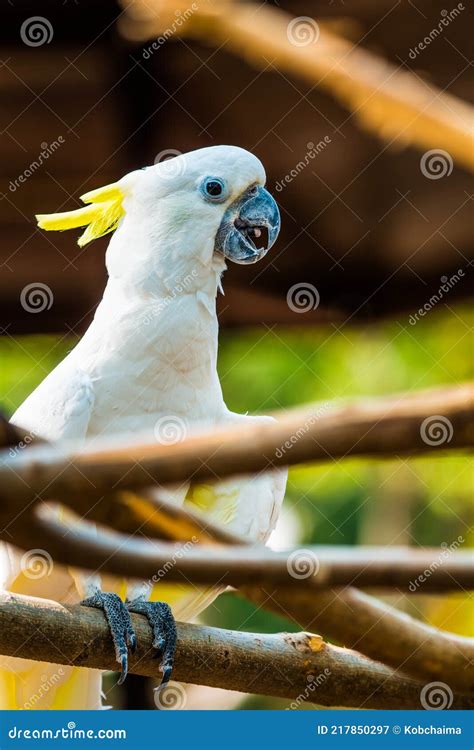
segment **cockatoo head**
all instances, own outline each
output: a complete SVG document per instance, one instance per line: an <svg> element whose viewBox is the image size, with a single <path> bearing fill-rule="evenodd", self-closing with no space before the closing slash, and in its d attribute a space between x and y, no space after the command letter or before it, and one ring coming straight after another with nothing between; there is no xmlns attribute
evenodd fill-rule
<svg viewBox="0 0 474 750"><path fill-rule="evenodd" d="M129 176L132 186L128 205L132 213L134 204L140 204L151 217L155 209L157 224L161 221L184 229L188 243L197 237L199 244L212 242L212 250L235 262L244 264L256 262L264 256L276 241L280 227L280 216L276 202L264 186L266 177L263 165L254 155L241 148L226 146L216 146L198 150L177 156Z"/></svg>
<svg viewBox="0 0 474 750"><path fill-rule="evenodd" d="M76 211L48 216L38 216L39 226L46 229L64 229L80 226L88 227L78 241L81 246L113 230L117 230L108 250L110 264L122 269L131 264L150 264L154 267L171 263L188 266L192 262L207 266L224 266L224 258L242 264L255 263L265 255L275 242L280 228L280 216L276 202L265 188L265 171L259 159L244 149L232 146L215 146L186 153L129 174L116 183L85 194L81 199L88 205Z"/></svg>

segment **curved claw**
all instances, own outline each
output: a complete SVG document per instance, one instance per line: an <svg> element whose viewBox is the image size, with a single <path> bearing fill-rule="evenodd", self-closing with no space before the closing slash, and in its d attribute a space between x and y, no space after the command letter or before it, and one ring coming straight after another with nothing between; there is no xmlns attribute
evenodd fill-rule
<svg viewBox="0 0 474 750"><path fill-rule="evenodd" d="M168 604L164 602L149 602L139 598L135 600L127 602L127 606L130 612L134 612L145 616L148 620L153 632L153 646L155 650L154 658L161 659L161 668L163 675L161 686L165 685L169 680L172 672L174 655L176 648L177 633L175 621L170 608Z"/></svg>
<svg viewBox="0 0 474 750"><path fill-rule="evenodd" d="M130 648L132 654L135 653L137 646L137 640L136 635L134 631L129 631L127 634L127 641Z"/></svg>
<svg viewBox="0 0 474 750"><path fill-rule="evenodd" d="M127 676L128 672L128 654L124 652L121 656L121 674L119 679L117 683L118 685L122 685L124 682Z"/></svg>
<svg viewBox="0 0 474 750"><path fill-rule="evenodd" d="M169 681L172 673L173 667L173 665L169 665L163 668L163 675L159 688L164 688Z"/></svg>

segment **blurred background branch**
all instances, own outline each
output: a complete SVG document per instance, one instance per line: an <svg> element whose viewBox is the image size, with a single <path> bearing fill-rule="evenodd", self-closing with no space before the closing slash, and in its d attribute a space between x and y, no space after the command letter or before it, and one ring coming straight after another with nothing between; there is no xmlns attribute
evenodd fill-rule
<svg viewBox="0 0 474 750"><path fill-rule="evenodd" d="M308 17L295 17L271 5L229 0L213 4L196 5L182 23L176 25L176 8L173 0L121 0L128 13L119 23L123 34L133 41L145 42L159 37L174 24L177 33L197 38L205 43L218 47L226 42L234 53L260 69L267 70L271 65L290 74L307 78L314 85L328 91L345 106L355 112L361 125L369 129L384 140L401 144L412 143L421 149L434 148L446 149L462 165L472 170L474 166L474 152L472 148L472 135L474 124L474 109L469 104L447 94L400 66L396 66L331 31Z"/></svg>
<svg viewBox="0 0 474 750"><path fill-rule="evenodd" d="M282 465L292 465L309 461L337 459L351 455L384 455L413 454L435 450L467 449L474 444L474 386L468 383L451 389L438 389L422 393L395 396L378 400L369 400L334 408L329 403L323 408L299 409L282 416L275 423L237 425L226 428L217 427L209 432L187 437L172 445L136 440L121 445L114 441L93 441L77 451L73 445L31 447L29 451L4 454L0 468L4 511L13 501L15 513L36 494L47 493L44 499L68 497L65 502L74 503L77 496L95 498L114 489L135 489L149 486L151 481L161 485L192 480L196 482L259 471Z"/></svg>

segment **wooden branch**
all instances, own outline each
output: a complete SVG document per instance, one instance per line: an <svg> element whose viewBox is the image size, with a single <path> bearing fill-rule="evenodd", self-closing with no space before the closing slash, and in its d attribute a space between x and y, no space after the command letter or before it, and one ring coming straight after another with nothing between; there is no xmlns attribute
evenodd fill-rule
<svg viewBox="0 0 474 750"><path fill-rule="evenodd" d="M469 383L462 386L360 401L340 406L325 405L289 411L274 423L248 423L216 428L211 432L189 437L175 445L160 445L155 440L121 444L116 441L92 441L80 450L66 444L54 446L33 446L12 457L6 451L0 458L0 479L2 511L5 515L10 508L15 515L37 495L60 500L80 496L93 500L113 490L143 488L154 482L158 484L207 481L238 474L257 472L279 466L358 455L388 456L413 455L429 451L468 448L474 444L474 386Z"/></svg>
<svg viewBox="0 0 474 750"><path fill-rule="evenodd" d="M457 447L466 447L472 443L473 425L473 387L467 385L460 389L426 392L413 397L393 397L387 400L369 401L352 408L345 407L323 416L320 411L304 411L307 421L293 413L285 418L289 421L274 425L265 425L262 433L248 435L253 439L248 456L242 446L246 447L247 435L243 441L241 431L237 430L240 439L235 440L235 430L219 436L225 449L219 460L223 468L222 476L236 472L237 468L248 468L257 447L261 452L259 458L263 465L272 465L282 458L276 456L270 461L266 457L265 448L282 453L282 445L275 442L276 438L290 441L292 434L289 430L292 418L296 438L285 451L282 462L290 463L325 456L327 447L352 453L366 450L381 455L386 451L407 448L414 452L428 447L419 443L422 423L432 415L442 415L453 429L448 431L447 442L429 447L433 449ZM107 477L104 486L109 493L117 468L117 451L99 453L99 462L96 454L85 452L64 454L58 447L40 447L18 452L14 459L7 455L0 473L0 482L20 468L19 492L10 492L2 496L0 507L1 522L11 522L13 513L18 532L13 535L15 542L28 548L37 546L38 537L57 559L71 562L75 553L85 566L98 567L111 554L112 569L123 574L132 574L131 560L134 566L133 570L150 572L150 561L155 566L151 574L155 574L160 557L150 558L149 547L117 548L117 540L107 532L100 534L99 549L96 540L87 536L81 539L77 531L65 540L63 528L54 526L50 518L40 517L34 525L31 514L22 513L23 507L32 500L31 483L39 481L37 469L43 478L56 462L56 470L66 469L65 456L79 460L81 469L89 470L89 462L100 478L100 462L104 460ZM354 600L358 593L353 594L348 610L341 610L335 605L347 594L339 591L336 598L331 595L326 600L326 609L321 604L321 593L311 581L311 604L303 614L318 610L327 612L327 621L322 622L334 639L344 635L343 624L352 624L355 629L353 636L367 652L388 662L393 659L397 666L406 662L413 673L433 678L443 673L445 662L454 685L471 685L465 676L466 670L461 667L457 670L453 649L461 648L462 659L472 653L470 642L454 642L449 634L435 632L440 638L436 664L430 664L428 650L422 650L422 640L427 634L422 625L412 620L406 623L407 636L399 639L400 620L406 617L392 610L396 618L384 613L385 637L367 641L361 637L371 627L363 628L364 603ZM169 465L174 463L171 475L176 478L183 467L189 471L193 446L200 460L205 460L212 437L191 438L184 443L184 455L180 455L183 445L172 446L173 450L165 449L166 461L159 446L156 461L156 446L146 445L144 460L153 463L156 471L161 470L166 478ZM80 477L76 483L72 474L65 484L67 502L79 501L81 512L90 512L95 493L88 494ZM158 508L151 508L151 515L137 513L136 504L132 514L119 520L113 512L114 504L110 502L102 520L112 519L112 524L125 530L131 521L145 521L159 531L160 523L149 521ZM191 527L203 524L199 518L181 517L177 510L173 518L184 540ZM136 460L140 458L136 445L132 451L125 449L118 451L122 469L135 471L124 459L127 452ZM377 607L383 606L374 599L371 624L376 628ZM291 581L291 592L303 593L303 587L296 579ZM391 655L393 643L399 643L400 647L395 656ZM219 539L229 544L234 542L225 530L225 538ZM280 588L283 603L291 593ZM445 637L451 640L444 659ZM201 478L206 476L206 467L199 467ZM375 441L366 440L373 432L377 433ZM322 420L322 429L318 432L313 429ZM212 445L219 454L220 441ZM211 537L217 532L211 527L207 529ZM345 434L346 430L350 433L349 448ZM251 464L256 471L264 466ZM24 460L28 452L33 460ZM9 490L16 488L13 479ZM26 490L20 487L22 482L26 482ZM341 642L348 643L345 637L340 637ZM167 518L169 509L162 509ZM319 599L321 606L312 604ZM144 483L149 484L150 479L148 475ZM177 533L175 527L170 535ZM415 633L408 632L415 627Z"/></svg>
<svg viewBox="0 0 474 750"><path fill-rule="evenodd" d="M457 161L470 169L474 169L474 152L471 141L474 109L468 103L449 95L415 75L331 32L326 26L304 18L297 18L268 4L229 2L200 6L177 26L174 14L175 4L168 0L121 0L130 12L119 20L119 27L126 37L135 41L156 40L167 28L218 47L223 46L258 69L266 70L276 68L294 75L305 77L310 83L325 90L356 114L360 123L380 137L403 144L411 142L421 149L445 149Z"/></svg>
<svg viewBox="0 0 474 750"><path fill-rule="evenodd" d="M0 448L3 448L11 446L16 446L24 439L26 432L12 424L0 412ZM33 437L31 442L34 441Z"/></svg>
<svg viewBox="0 0 474 750"><path fill-rule="evenodd" d="M454 551L440 561L440 550L431 550L388 547L336 547L312 546L304 549L295 548L282 552L275 552L259 544L213 547L197 544L195 536L183 546L162 542L156 543L129 535L115 534L104 528L98 536L91 526L84 524L67 526L44 514L26 536L24 529L12 530L14 544L28 549L40 538L43 547L54 559L62 564L149 580L159 571L166 571L166 581L184 583L191 581L199 585L229 585L286 586L292 591L303 587L309 597L319 590L355 584L363 587L388 588L401 588L409 594L411 583L418 581L424 570L429 571L423 583L423 591L444 591L474 588L474 562L471 552Z"/></svg>
<svg viewBox="0 0 474 750"><path fill-rule="evenodd" d="M380 661L426 682L441 680L455 690L466 692L474 692L474 640L442 631L421 622L354 588L316 593L299 588L292 591L280 589L265 590L244 586L240 591L251 601L294 621L304 628L315 628L326 637L337 641L362 653L375 660Z"/></svg>
<svg viewBox="0 0 474 750"><path fill-rule="evenodd" d="M367 656L395 667L401 667L410 675L428 680L440 679L444 674L453 688L465 691L474 689L474 679L470 665L474 660L474 641L432 628L352 588L326 592L317 591L313 577L291 581L291 586L275 588L266 581L260 582L260 587L245 585L248 560L241 560L238 577L242 593L257 604L273 610L286 617L291 617L306 629L316 626L327 637L356 648ZM354 567L355 578L360 586L361 579L356 578L363 555L372 554L372 562L384 558L395 571L401 561L406 561L408 555L421 553L438 562L435 567L427 560L418 559L420 567L429 571L422 584L414 590L423 592L433 573L453 557L451 553L440 562L439 551L389 550L350 548L342 551ZM303 573L318 561L320 567L325 551L334 556L340 554L337 548L316 548L300 551L300 557L292 562ZM196 513L189 514L195 524L189 529L190 517L186 518L185 528L191 536L197 537L204 520ZM186 578L196 581L195 575L199 575L199 561L195 560L185 574ZM171 550L154 570L161 570L166 563L164 559L180 563ZM226 532L226 544L242 544L242 540ZM219 539L219 528L206 524L205 529ZM171 517L177 519L185 511L172 507ZM466 568L472 569L472 553L467 553ZM70 550L70 544L65 546L60 536L58 548ZM221 548L213 548L212 559L220 554ZM412 579L415 583L419 580L417 571ZM412 587L404 585L405 591L414 591ZM82 547L81 542L74 542L80 551ZM447 572L448 578L454 573L452 569ZM465 589L470 584L464 577ZM390 576L383 579L386 586ZM87 545L89 557L92 549ZM368 558L364 564L371 564ZM472 589L472 571L470 583Z"/></svg>
<svg viewBox="0 0 474 750"><path fill-rule="evenodd" d="M319 636L306 633L265 635L230 631L179 623L174 680L284 698L299 705L304 699L326 706L348 706L360 708L421 709L420 694L423 684L348 650L325 644ZM67 606L47 601L5 594L0 600L0 652L6 655L63 664L115 671L117 667L111 638L102 613L79 605ZM158 666L152 646L151 630L144 617L132 615L138 642L137 652L131 657L130 671L141 675L158 676ZM472 708L474 700L466 695L454 695L451 709Z"/></svg>

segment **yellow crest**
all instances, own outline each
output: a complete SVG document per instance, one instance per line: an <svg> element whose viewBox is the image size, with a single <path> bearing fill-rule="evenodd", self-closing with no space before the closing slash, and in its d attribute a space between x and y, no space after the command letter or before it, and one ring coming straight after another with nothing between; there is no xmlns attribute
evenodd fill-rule
<svg viewBox="0 0 474 750"><path fill-rule="evenodd" d="M124 193L117 182L89 192L81 196L81 200L88 205L73 211L42 215L36 215L39 227L46 230L56 230L60 231L80 227L87 227L85 231L78 239L78 243L81 248L93 240L112 232L117 228L120 219L125 213L123 206Z"/></svg>

